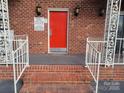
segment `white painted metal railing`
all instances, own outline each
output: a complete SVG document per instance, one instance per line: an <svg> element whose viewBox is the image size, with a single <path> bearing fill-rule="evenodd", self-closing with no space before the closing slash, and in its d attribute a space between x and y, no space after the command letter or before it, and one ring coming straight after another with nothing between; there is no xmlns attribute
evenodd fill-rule
<svg viewBox="0 0 124 93"><path fill-rule="evenodd" d="M29 66L29 57L28 42L28 36L22 35L24 36L19 35L21 36L15 36L13 42L13 50L12 54L13 58L13 65L14 79L14 87L15 93L17 93L17 84L23 73L27 66Z"/></svg>
<svg viewBox="0 0 124 93"><path fill-rule="evenodd" d="M105 65L105 61L103 60L105 60L105 56L106 46L107 42L100 38L93 38L89 37L91 38L87 38L87 43L92 45L95 49L101 53L101 60L100 64L103 65ZM89 52L91 50L89 49L93 47L87 48L89 47L86 47L86 51ZM90 59L88 58L87 57L86 55L86 58L87 59Z"/></svg>
<svg viewBox="0 0 124 93"><path fill-rule="evenodd" d="M101 52L99 50L98 44L97 47L95 43L97 42L90 42L88 38L87 40L87 44L86 55L86 66L89 70L92 76L95 83L95 93L98 93L98 88L99 74L100 67L101 57Z"/></svg>
<svg viewBox="0 0 124 93"><path fill-rule="evenodd" d="M28 36L24 35L13 35L10 39L10 41L9 39L10 45L8 51L10 51L10 52L9 56L10 54L9 62L7 61L8 62L4 61L6 62L0 61L1 66L2 65L6 65L7 66L11 65L13 66L14 80L14 89L15 93L17 93L17 84L22 75L26 68L27 67L29 66L29 51L28 40Z"/></svg>
<svg viewBox="0 0 124 93"><path fill-rule="evenodd" d="M0 0L0 64L8 66L9 65L13 65L14 81L14 87L15 93L17 93L17 85L18 81L21 77L21 76L26 68L29 64L29 59L28 42L28 37L24 35L22 36L23 35L14 36L14 33L11 33L10 29L9 20L8 2L8 0Z"/></svg>
<svg viewBox="0 0 124 93"><path fill-rule="evenodd" d="M101 60L100 65L104 65L107 66L107 62L106 64L105 59L106 49L107 41L102 40L104 39L96 38L88 38L87 41L87 43L89 43L93 45L96 49L97 50L100 52L101 52ZM124 63L124 38L117 38L116 41L116 49L115 53L114 62L112 65L123 65ZM87 49L85 50L89 51L91 50L87 47ZM87 57L86 58L87 60Z"/></svg>
<svg viewBox="0 0 124 93"><path fill-rule="evenodd" d="M107 66L107 63L105 61L106 47L107 41L101 40L103 39L95 38L87 38L86 54L86 61L85 59L86 63L86 68L87 66L96 84L96 92L94 93L98 93L98 84L99 80L100 68L101 65ZM116 43L116 49L115 53L114 62L111 66L120 65L124 65L124 38L117 38L116 41L117 45Z"/></svg>

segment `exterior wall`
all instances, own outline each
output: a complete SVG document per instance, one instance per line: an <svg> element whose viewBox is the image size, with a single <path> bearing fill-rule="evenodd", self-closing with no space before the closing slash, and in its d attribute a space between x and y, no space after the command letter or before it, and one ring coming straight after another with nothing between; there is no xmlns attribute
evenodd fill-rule
<svg viewBox="0 0 124 93"><path fill-rule="evenodd" d="M79 4L81 0L41 0L42 13L42 17L48 18L48 8L69 8L69 33L68 37L69 49L68 53L71 54L78 54L85 53L86 39L88 37L92 37L90 36L96 37L100 37L104 35L104 19L106 18L98 16L98 12L100 5L98 1L99 0L83 0L83 3L82 8L78 17L75 17L73 11L74 13L74 8ZM34 31L34 17L36 16L35 11L36 4L36 0L19 0L15 1L11 0L9 1L9 5L10 19L11 29L13 29L16 35L17 34L27 34L29 35L30 53L35 54L49 53L48 52L48 26L49 25L45 24L45 31L41 32L38 32Z"/></svg>

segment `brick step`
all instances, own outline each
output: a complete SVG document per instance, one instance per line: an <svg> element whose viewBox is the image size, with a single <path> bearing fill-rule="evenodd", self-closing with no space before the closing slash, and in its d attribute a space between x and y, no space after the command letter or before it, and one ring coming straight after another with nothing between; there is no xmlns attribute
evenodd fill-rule
<svg viewBox="0 0 124 93"><path fill-rule="evenodd" d="M21 90L20 93L93 93L91 92L92 90L89 84L57 84L53 83L55 84L31 84L33 85L29 84L25 84Z"/></svg>
<svg viewBox="0 0 124 93"><path fill-rule="evenodd" d="M27 72L42 72L40 71L45 72L64 72L68 71L66 72L71 71L69 72L74 71L79 71L77 72L81 71L80 72L84 71L88 71L89 70L85 67L80 65L29 65L31 66L27 68L26 71ZM112 71L119 73L124 73L124 67L122 66L115 66L114 71L113 69L108 67L107 68L103 67L100 67L100 72L103 73L112 73ZM4 73L3 72L7 73L11 73L13 71L13 67L11 66L5 67L7 66L0 66L0 73Z"/></svg>
<svg viewBox="0 0 124 93"><path fill-rule="evenodd" d="M37 74L38 72L39 77L41 77L45 74L42 73L48 73L46 74L52 73L57 73L59 76L59 73L63 73L62 74L66 73L66 74L71 76L71 74L78 73L80 77L81 74L82 76L84 81L86 81L93 80L93 79L88 69L87 68L80 65L30 65L30 67L26 68L26 71L24 71L22 78L24 78L25 82L26 81L30 80L30 77L34 77L33 74ZM114 79L119 80L124 80L124 67L122 66L116 66L114 70L111 68L108 68L100 67L100 78L101 80L106 79L112 79L113 70L114 72ZM0 66L0 79L12 79L13 77L12 66L7 66L9 67L4 66ZM53 76L55 74L51 75ZM65 81L65 79L62 80ZM50 75L45 75L48 76ZM71 79L70 81L72 81ZM39 75L40 74L42 75Z"/></svg>
<svg viewBox="0 0 124 93"><path fill-rule="evenodd" d="M86 67L82 67L81 65L31 65L25 72L23 75L24 75L24 78L23 78L26 84L30 83L31 82L35 84L36 83L63 83L67 82L69 83L73 83L77 82L78 83L82 82L86 83L84 82L89 82L93 80L93 78L90 73ZM114 79L117 80L117 79L124 80L124 71L122 67L118 67L114 70L115 74L114 72L115 77L114 78L112 76L113 74L113 69L109 68L107 68L101 67L100 72L100 80L111 79L113 78Z"/></svg>
<svg viewBox="0 0 124 93"><path fill-rule="evenodd" d="M29 73L36 72L84 72L89 73L88 67L87 69L86 67L79 65L32 65L25 71ZM114 70L111 68L100 67L100 72L101 74L105 74L105 75L115 72L113 73L118 73L119 74L124 73L124 67L120 66L116 66Z"/></svg>
<svg viewBox="0 0 124 93"><path fill-rule="evenodd" d="M88 69L80 65L32 65L25 71L32 72L69 72L73 71L80 72L88 70Z"/></svg>
<svg viewBox="0 0 124 93"><path fill-rule="evenodd" d="M32 74L25 77L24 78L25 83L80 83L85 82L86 84L89 80L90 82L90 80L86 74L87 73L77 72L34 72L36 73L32 73Z"/></svg>
<svg viewBox="0 0 124 93"><path fill-rule="evenodd" d="M31 81L33 84L50 83L80 83L84 82L87 83L89 81L87 75L88 69L84 67L83 67L80 65L31 65L26 71L26 72L24 76L24 80L26 84L30 83Z"/></svg>

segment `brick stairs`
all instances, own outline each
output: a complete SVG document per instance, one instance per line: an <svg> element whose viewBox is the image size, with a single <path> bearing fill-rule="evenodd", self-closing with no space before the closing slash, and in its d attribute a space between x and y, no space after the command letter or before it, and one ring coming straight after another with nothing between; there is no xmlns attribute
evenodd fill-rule
<svg viewBox="0 0 124 93"><path fill-rule="evenodd" d="M23 75L24 83L25 83L20 93L26 93L26 91L30 93L92 93L91 91L91 87L90 85L93 80L93 79L88 70L88 69L83 66L79 65L32 65L27 69ZM120 67L117 67L113 70L112 68L107 68L101 67L100 70L100 80L107 80L111 79L118 80L124 80L124 68L119 66ZM113 72L114 70L114 75L113 76Z"/></svg>
<svg viewBox="0 0 124 93"><path fill-rule="evenodd" d="M52 93L90 93L89 90L90 84L90 80L88 70L80 65L40 65L42 66L36 65L32 65L31 67L26 70L23 76L24 81L24 85L20 93Z"/></svg>
<svg viewBox="0 0 124 93"><path fill-rule="evenodd" d="M88 70L86 68L79 65L43 65L39 66L35 65L36 66L32 66L28 69L27 70L24 74L24 79L25 83L29 83L32 82L33 84L36 83L62 83L60 82L67 83L88 83L88 81L90 81L89 75L90 73L88 75Z"/></svg>
<svg viewBox="0 0 124 93"><path fill-rule="evenodd" d="M90 87L90 85L93 80L92 76L90 74L89 70L83 66L79 65L30 65L23 74L22 78L24 82L23 88L21 89L20 93L89 93L91 92L87 92ZM109 79L118 80L124 80L124 67L122 66L116 66L114 70L112 68L108 68L100 67L100 80L111 80ZM3 80L9 79L13 79L13 77L12 66L7 66L9 67L4 66L0 66L0 79ZM70 92L66 92L70 90L73 90ZM64 89L63 91L61 90ZM113 73L114 71L114 75Z"/></svg>

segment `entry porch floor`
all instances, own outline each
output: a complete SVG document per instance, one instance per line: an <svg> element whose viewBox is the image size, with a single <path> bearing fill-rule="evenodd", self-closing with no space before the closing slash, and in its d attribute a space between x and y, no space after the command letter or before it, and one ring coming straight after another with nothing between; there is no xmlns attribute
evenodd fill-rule
<svg viewBox="0 0 124 93"><path fill-rule="evenodd" d="M80 55L82 54L74 55L60 54L30 54L30 64L33 65L85 65L85 55L84 54Z"/></svg>

